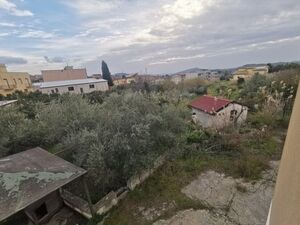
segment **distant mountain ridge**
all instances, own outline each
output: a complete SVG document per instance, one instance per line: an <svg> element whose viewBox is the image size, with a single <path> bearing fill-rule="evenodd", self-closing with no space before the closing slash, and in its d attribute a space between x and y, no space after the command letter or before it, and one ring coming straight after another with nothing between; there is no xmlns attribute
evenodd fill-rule
<svg viewBox="0 0 300 225"><path fill-rule="evenodd" d="M200 73L204 71L218 71L222 72L227 71L230 73L239 68L246 67L253 67L257 66L257 67L261 66L265 66L269 63L250 63L251 64L247 64L240 66L232 68L214 69L204 69L196 67L190 68L173 74L177 74L194 73ZM294 61L284 62L280 62L270 63L270 64L274 66L286 64L291 63L295 63L300 64L300 60L296 60Z"/></svg>

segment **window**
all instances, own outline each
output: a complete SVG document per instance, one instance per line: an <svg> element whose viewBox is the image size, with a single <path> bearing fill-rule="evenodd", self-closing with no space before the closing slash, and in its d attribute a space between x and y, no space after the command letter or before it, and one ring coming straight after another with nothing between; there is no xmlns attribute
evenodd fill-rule
<svg viewBox="0 0 300 225"><path fill-rule="evenodd" d="M80 88L80 92L83 93L83 88Z"/></svg>
<svg viewBox="0 0 300 225"><path fill-rule="evenodd" d="M90 84L89 87L90 89L95 88L94 84Z"/></svg>
<svg viewBox="0 0 300 225"><path fill-rule="evenodd" d="M43 203L40 207L35 210L35 214L38 220L42 219L42 218L48 214L47 208L45 203Z"/></svg>
<svg viewBox="0 0 300 225"><path fill-rule="evenodd" d="M237 110L231 110L230 113L230 120L234 120L235 119L237 114Z"/></svg>
<svg viewBox="0 0 300 225"><path fill-rule="evenodd" d="M30 85L29 79L27 78L25 78L27 84Z"/></svg>
<svg viewBox="0 0 300 225"><path fill-rule="evenodd" d="M55 93L53 89L52 88L51 92L53 95Z"/></svg>
<svg viewBox="0 0 300 225"><path fill-rule="evenodd" d="M13 77L14 84L17 85L16 79L14 78Z"/></svg>
<svg viewBox="0 0 300 225"><path fill-rule="evenodd" d="M23 84L23 82L21 78L19 78L19 83L22 84Z"/></svg>
<svg viewBox="0 0 300 225"><path fill-rule="evenodd" d="M58 93L59 92L58 88L55 88L55 92Z"/></svg>
<svg viewBox="0 0 300 225"><path fill-rule="evenodd" d="M9 89L10 87L10 86L7 79L3 79L4 83L6 83L6 85Z"/></svg>
<svg viewBox="0 0 300 225"><path fill-rule="evenodd" d="M68 91L74 91L74 87L68 87Z"/></svg>

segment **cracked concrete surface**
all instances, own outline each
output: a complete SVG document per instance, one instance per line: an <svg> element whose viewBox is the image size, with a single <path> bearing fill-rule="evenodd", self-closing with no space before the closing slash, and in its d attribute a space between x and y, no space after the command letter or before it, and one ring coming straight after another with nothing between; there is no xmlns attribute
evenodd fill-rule
<svg viewBox="0 0 300 225"><path fill-rule="evenodd" d="M153 225L200 225L204 224L221 225L265 225L270 204L272 197L276 179L279 162L273 160L270 164L270 169L262 173L262 179L256 182L246 182L241 179L235 179L213 171L208 171L201 174L198 178L182 189L182 192L190 198L201 202L212 210L194 210L192 209L178 212L176 215L167 220L161 220L154 223Z"/></svg>

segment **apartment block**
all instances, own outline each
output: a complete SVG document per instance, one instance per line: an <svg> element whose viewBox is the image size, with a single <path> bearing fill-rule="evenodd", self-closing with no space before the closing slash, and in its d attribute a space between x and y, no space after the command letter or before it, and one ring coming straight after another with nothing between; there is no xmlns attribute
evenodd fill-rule
<svg viewBox="0 0 300 225"><path fill-rule="evenodd" d="M5 65L4 64L0 64L0 94L6 96L13 93L18 90L18 91L27 92L32 91L32 85L31 81L30 76L28 73L24 72L8 72Z"/></svg>

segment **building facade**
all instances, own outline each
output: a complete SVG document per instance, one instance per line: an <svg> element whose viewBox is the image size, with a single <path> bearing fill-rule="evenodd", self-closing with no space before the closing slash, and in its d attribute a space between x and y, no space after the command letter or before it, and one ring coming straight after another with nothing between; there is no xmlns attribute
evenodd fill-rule
<svg viewBox="0 0 300 225"><path fill-rule="evenodd" d="M102 79L79 79L77 80L55 81L39 83L35 84L35 88L43 93L50 94L59 93L57 94L70 93L77 93L75 94L89 93L95 91L107 91L108 89L108 84L106 80Z"/></svg>
<svg viewBox="0 0 300 225"><path fill-rule="evenodd" d="M64 69L60 70L43 70L41 71L44 83L45 82L57 81L72 80L83 79L87 79L87 73L85 68L83 69L75 69L71 66L67 66Z"/></svg>
<svg viewBox="0 0 300 225"><path fill-rule="evenodd" d="M13 93L18 90L19 91L27 92L32 91L32 85L31 81L30 76L28 73L24 72L8 72L5 65L4 64L0 64L0 94L6 96Z"/></svg>
<svg viewBox="0 0 300 225"><path fill-rule="evenodd" d="M248 79L252 78L255 74L263 75L267 75L267 74L269 70L268 66L259 66L255 67L244 67L240 68L233 73L233 78L234 80L238 80L239 78Z"/></svg>
<svg viewBox="0 0 300 225"><path fill-rule="evenodd" d="M202 96L191 102L190 106L192 109L192 118L195 123L197 123L203 127L206 128L220 129L227 126L236 124L239 125L245 121L247 117L248 108L230 100L217 98L212 96Z"/></svg>
<svg viewBox="0 0 300 225"><path fill-rule="evenodd" d="M126 85L133 83L135 83L137 79L137 74L131 74L129 75L125 75L122 77L113 79L113 82L115 86Z"/></svg>

